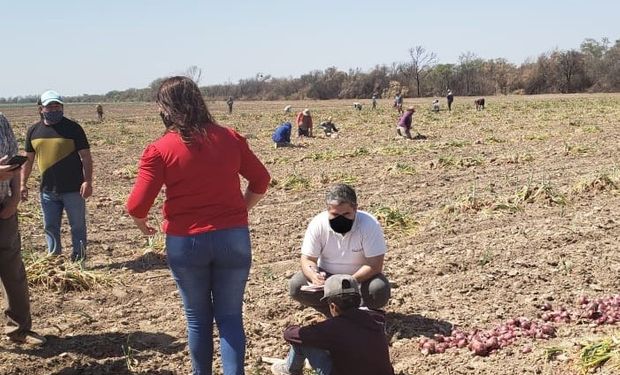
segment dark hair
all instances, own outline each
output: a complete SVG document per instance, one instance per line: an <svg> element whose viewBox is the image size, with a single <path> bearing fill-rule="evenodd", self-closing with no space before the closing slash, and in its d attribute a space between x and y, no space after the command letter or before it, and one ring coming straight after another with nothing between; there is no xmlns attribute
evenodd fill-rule
<svg viewBox="0 0 620 375"><path fill-rule="evenodd" d="M325 197L327 205L333 202L338 202L338 204L347 203L353 206L357 206L357 199L356 194L354 190L351 186L344 184L336 184L331 186L327 192Z"/></svg>
<svg viewBox="0 0 620 375"><path fill-rule="evenodd" d="M42 100L41 102L40 96L37 101L38 110L41 122L42 120L43 122L44 118L43 114L41 110L42 104Z"/></svg>
<svg viewBox="0 0 620 375"><path fill-rule="evenodd" d="M156 101L163 113L163 117L172 124L169 128L178 131L184 143L192 143L199 138L206 136L207 130L207 126L214 123L212 116L208 110L201 93L198 87L194 81L187 77L179 76L175 76L166 79L162 82L156 95Z"/></svg>
<svg viewBox="0 0 620 375"><path fill-rule="evenodd" d="M358 308L361 303L361 295L354 293L349 294L342 294L334 296L328 298L328 303L333 303L343 312L351 309Z"/></svg>

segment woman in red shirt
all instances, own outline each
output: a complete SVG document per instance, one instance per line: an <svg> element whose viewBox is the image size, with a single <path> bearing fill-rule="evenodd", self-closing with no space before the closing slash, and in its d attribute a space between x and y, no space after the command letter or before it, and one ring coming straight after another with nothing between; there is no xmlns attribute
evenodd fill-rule
<svg viewBox="0 0 620 375"><path fill-rule="evenodd" d="M183 300L188 330L188 341L194 374L212 374L213 340L213 319L218 325L224 374L244 374L245 338L242 319L243 296L251 262L251 248L248 227L248 211L264 196L270 179L269 173L249 147L245 138L233 130L215 123L205 104L198 87L191 79L184 77L171 77L161 84L156 99L166 131L162 137L147 146L140 160L137 179L127 202L127 209L138 227L145 235L153 235L157 230L148 223L148 212L164 184L166 197L163 207L163 230L166 234L166 246L168 263ZM249 182L246 191L242 195L239 174Z"/></svg>

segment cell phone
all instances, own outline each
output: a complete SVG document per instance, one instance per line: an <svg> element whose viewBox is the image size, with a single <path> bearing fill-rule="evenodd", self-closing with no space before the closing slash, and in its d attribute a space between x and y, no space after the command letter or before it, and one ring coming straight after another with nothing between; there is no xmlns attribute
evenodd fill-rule
<svg viewBox="0 0 620 375"><path fill-rule="evenodd" d="M26 156L18 155L16 155L12 157L6 162L6 165L16 165L16 167L12 169L16 169L22 166L28 159Z"/></svg>

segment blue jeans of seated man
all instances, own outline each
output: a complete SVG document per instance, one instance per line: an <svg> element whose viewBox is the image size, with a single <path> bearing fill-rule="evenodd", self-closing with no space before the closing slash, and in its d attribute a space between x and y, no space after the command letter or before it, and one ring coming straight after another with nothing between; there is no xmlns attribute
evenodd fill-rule
<svg viewBox="0 0 620 375"><path fill-rule="evenodd" d="M224 375L243 375L246 339L243 326L242 313L243 297L251 263L251 246L248 227L211 231L195 235L183 236L167 235L166 241L167 260L183 301L187 323L189 349L192 362L194 375L212 375L213 341L213 320L217 324L220 337L220 349Z"/></svg>
<svg viewBox="0 0 620 375"><path fill-rule="evenodd" d="M290 373L302 373L303 371L305 358L307 359L311 366L318 375L327 375L331 374L332 366L332 360L329 351L314 347L292 344L286 360L287 366Z"/></svg>
<svg viewBox="0 0 620 375"><path fill-rule="evenodd" d="M60 255L62 251L60 232L63 210L66 212L70 227L72 242L72 249L71 260L83 260L86 256L87 239L86 212L85 200L78 192L58 193L46 191L42 191L40 196L43 215L45 235L49 254Z"/></svg>

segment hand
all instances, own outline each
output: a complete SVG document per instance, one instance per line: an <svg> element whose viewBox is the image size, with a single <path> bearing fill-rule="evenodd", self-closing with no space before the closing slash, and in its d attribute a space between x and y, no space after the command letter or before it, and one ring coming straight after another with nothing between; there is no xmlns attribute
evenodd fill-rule
<svg viewBox="0 0 620 375"><path fill-rule="evenodd" d="M148 223L148 217L142 218L137 218L133 218L135 224L142 233L149 236L157 233L157 229L153 227L151 227Z"/></svg>
<svg viewBox="0 0 620 375"><path fill-rule="evenodd" d="M326 273L324 272L320 272L316 271L312 274L310 282L314 285L324 285Z"/></svg>
<svg viewBox="0 0 620 375"><path fill-rule="evenodd" d="M29 191L28 187L24 185L22 185L20 190L21 200L23 201L27 201L28 199L28 191Z"/></svg>
<svg viewBox="0 0 620 375"><path fill-rule="evenodd" d="M93 191L92 184L89 182L85 181L81 184L80 191L80 195L85 199L91 196Z"/></svg>

